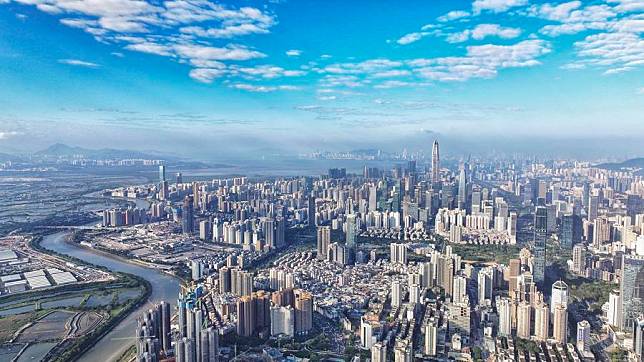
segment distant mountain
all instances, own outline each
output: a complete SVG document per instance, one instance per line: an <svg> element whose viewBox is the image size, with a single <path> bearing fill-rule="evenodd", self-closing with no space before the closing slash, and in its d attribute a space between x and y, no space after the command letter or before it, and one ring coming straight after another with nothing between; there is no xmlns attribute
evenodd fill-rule
<svg viewBox="0 0 644 362"><path fill-rule="evenodd" d="M44 150L39 151L34 154L35 156L46 157L65 157L82 156L89 159L171 159L169 157L158 154L139 152L141 151L110 149L106 148L102 149L90 149L58 143L57 143Z"/></svg>
<svg viewBox="0 0 644 362"><path fill-rule="evenodd" d="M618 163L605 163L597 165L596 167L605 169L614 170L618 170L626 168L644 169L644 158L635 158L631 159Z"/></svg>

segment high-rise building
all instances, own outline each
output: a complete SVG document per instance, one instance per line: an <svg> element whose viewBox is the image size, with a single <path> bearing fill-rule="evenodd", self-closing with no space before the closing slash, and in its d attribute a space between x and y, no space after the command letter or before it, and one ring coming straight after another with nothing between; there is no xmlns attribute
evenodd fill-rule
<svg viewBox="0 0 644 362"><path fill-rule="evenodd" d="M255 329L255 313L254 302L251 296L246 295L241 297L237 301L236 309L237 311L237 335L242 336L248 337L252 335Z"/></svg>
<svg viewBox="0 0 644 362"><path fill-rule="evenodd" d="M295 333L299 335L304 334L308 334L312 330L313 326L312 320L313 306L313 298L311 294L303 290L295 290Z"/></svg>
<svg viewBox="0 0 644 362"><path fill-rule="evenodd" d="M408 264L407 263L407 245L402 243L390 243L390 259L391 263L396 263L404 265Z"/></svg>
<svg viewBox="0 0 644 362"><path fill-rule="evenodd" d="M371 348L371 361L374 362L386 362L387 360L387 346L385 343L381 342L376 342Z"/></svg>
<svg viewBox="0 0 644 362"><path fill-rule="evenodd" d="M568 321L567 316L567 309L565 305L561 304L557 304L554 311L553 318L553 338L559 343L563 344L567 343L567 325Z"/></svg>
<svg viewBox="0 0 644 362"><path fill-rule="evenodd" d="M532 307L528 301L524 301L519 304L517 311L517 336L524 339L529 339L531 335L531 323Z"/></svg>
<svg viewBox="0 0 644 362"><path fill-rule="evenodd" d="M393 281L391 287L391 303L392 307L398 307L402 305L402 287L399 281Z"/></svg>
<svg viewBox="0 0 644 362"><path fill-rule="evenodd" d="M620 295L620 290L612 290L609 295L609 299L608 303L609 303L607 315L607 321L609 325L621 328L622 322L621 324L622 315L621 311L622 305Z"/></svg>
<svg viewBox="0 0 644 362"><path fill-rule="evenodd" d="M640 361L644 359L644 316L640 315L640 316L634 324L633 333L634 352L637 357Z"/></svg>
<svg viewBox="0 0 644 362"><path fill-rule="evenodd" d="M432 171L431 175L432 175L431 179L432 185L439 185L440 183L440 161L439 148L439 144L437 140L435 140L433 144L432 151Z"/></svg>
<svg viewBox="0 0 644 362"><path fill-rule="evenodd" d="M424 329L424 347L423 351L424 355L432 357L432 356L436 356L437 352L437 346L438 332L436 322L432 317L425 326Z"/></svg>
<svg viewBox="0 0 644 362"><path fill-rule="evenodd" d="M466 163L461 163L459 167L458 190L457 208L462 209L466 209L467 196L468 196L467 188L466 169Z"/></svg>
<svg viewBox="0 0 644 362"><path fill-rule="evenodd" d="M329 249L331 242L331 230L329 226L318 226L317 231L317 258L320 260L328 260L329 256Z"/></svg>
<svg viewBox="0 0 644 362"><path fill-rule="evenodd" d="M494 278L494 269L490 268L484 268L479 271L477 279L478 279L478 305L482 306L491 305L492 296L493 292Z"/></svg>
<svg viewBox="0 0 644 362"><path fill-rule="evenodd" d="M193 196L185 196L182 207L182 232L185 234L192 234L194 230L194 217L193 200Z"/></svg>
<svg viewBox="0 0 644 362"><path fill-rule="evenodd" d="M533 248L534 262L533 269L534 281L541 286L545 280L546 252L547 224L547 208L543 206L537 206L535 211L534 226L534 237Z"/></svg>
<svg viewBox="0 0 644 362"><path fill-rule="evenodd" d="M584 274L586 267L586 250L584 244L576 244L573 248L573 272L577 274Z"/></svg>
<svg viewBox="0 0 644 362"><path fill-rule="evenodd" d="M308 207L307 213L308 223L309 228L315 228L316 224L316 200L315 196L312 195L308 197L308 203L307 207Z"/></svg>
<svg viewBox="0 0 644 362"><path fill-rule="evenodd" d="M540 303L534 307L534 334L535 338L539 341L546 341L549 336L549 331L550 311L547 304Z"/></svg>
<svg viewBox="0 0 644 362"><path fill-rule="evenodd" d="M347 248L354 248L356 244L356 215L354 214L349 214L348 216L347 214L346 231L346 244Z"/></svg>
<svg viewBox="0 0 644 362"><path fill-rule="evenodd" d="M496 306L499 317L499 328L498 333L502 336L510 336L512 331L512 317L510 300L506 298L497 297L496 302Z"/></svg>
<svg viewBox="0 0 644 362"><path fill-rule="evenodd" d="M586 351L586 352L590 350L590 337L591 327L589 321L583 320L577 323L577 335L576 340L577 348L581 351Z"/></svg>
<svg viewBox="0 0 644 362"><path fill-rule="evenodd" d="M644 256L630 255L624 254L622 258L622 278L620 282L620 293L622 305L621 310L621 328L625 331L631 331L637 319L644 310Z"/></svg>
<svg viewBox="0 0 644 362"><path fill-rule="evenodd" d="M464 302L467 295L467 276L460 274L453 277L453 281L452 296L452 301L455 303L460 303Z"/></svg>
<svg viewBox="0 0 644 362"><path fill-rule="evenodd" d="M558 304L563 304L567 309L568 301L568 295L569 293L567 284L561 280L555 282L552 286L551 299L551 313L555 313L555 306Z"/></svg>
<svg viewBox="0 0 644 362"><path fill-rule="evenodd" d="M161 183L166 181L166 169L165 165L160 165L159 168L159 182Z"/></svg>
<svg viewBox="0 0 644 362"><path fill-rule="evenodd" d="M295 332L294 330L295 324L295 312L293 308L289 305L285 306L277 306L271 307L270 311L271 315L271 336L281 335L293 337Z"/></svg>

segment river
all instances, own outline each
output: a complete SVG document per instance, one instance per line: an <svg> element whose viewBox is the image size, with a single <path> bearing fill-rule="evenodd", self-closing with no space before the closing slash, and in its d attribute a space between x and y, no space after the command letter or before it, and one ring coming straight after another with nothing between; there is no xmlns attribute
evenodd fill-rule
<svg viewBox="0 0 644 362"><path fill-rule="evenodd" d="M149 281L152 287L152 293L147 303L129 315L85 353L79 360L84 362L105 361L115 361L130 345L134 344L136 321L139 315L153 304L163 300L171 303L172 307L176 306L176 302L180 288L179 280L160 271L132 264L119 259L100 254L73 244L66 243L65 238L69 232L66 231L48 235L40 242L43 247L56 252L74 257L96 265L103 266L114 272L123 272L133 274Z"/></svg>

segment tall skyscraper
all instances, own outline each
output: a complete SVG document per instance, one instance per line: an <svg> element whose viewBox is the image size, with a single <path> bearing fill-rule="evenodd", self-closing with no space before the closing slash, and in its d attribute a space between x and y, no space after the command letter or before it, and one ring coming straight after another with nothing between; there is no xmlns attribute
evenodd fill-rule
<svg viewBox="0 0 644 362"><path fill-rule="evenodd" d="M159 182L161 183L165 181L166 181L166 168L164 165L160 165L159 168Z"/></svg>
<svg viewBox="0 0 644 362"><path fill-rule="evenodd" d="M573 248L572 257L573 255L573 272L577 274L584 274L586 267L586 252L584 244L576 244Z"/></svg>
<svg viewBox="0 0 644 362"><path fill-rule="evenodd" d="M535 313L534 318L534 335L537 340L542 341L546 341L549 336L549 331L550 311L547 304L540 303L533 308Z"/></svg>
<svg viewBox="0 0 644 362"><path fill-rule="evenodd" d="M534 276L534 280L537 284L542 285L545 279L546 249L547 227L547 208L543 206L537 206L535 211L534 226L534 240L533 244L534 266L533 274Z"/></svg>
<svg viewBox="0 0 644 362"><path fill-rule="evenodd" d="M568 301L568 285L561 280L555 282L552 286L551 299L551 313L555 313L555 306L558 304L563 304L567 309Z"/></svg>
<svg viewBox="0 0 644 362"><path fill-rule="evenodd" d="M432 162L431 179L432 185L438 185L440 182L440 161L439 148L439 144L436 139L433 144L432 151Z"/></svg>
<svg viewBox="0 0 644 362"><path fill-rule="evenodd" d="M194 230L194 217L193 200L193 196L185 196L182 207L182 232L185 234L192 234Z"/></svg>
<svg viewBox="0 0 644 362"><path fill-rule="evenodd" d="M623 331L631 331L637 319L644 309L644 256L629 255L624 254L622 258L622 279L620 283L620 293L622 305L621 310L622 317L621 320L621 327Z"/></svg>
<svg viewBox="0 0 644 362"><path fill-rule="evenodd" d="M391 287L391 303L392 307L399 307L402 303L402 287L399 281L393 281Z"/></svg>
<svg viewBox="0 0 644 362"><path fill-rule="evenodd" d="M465 209L467 206L467 192L466 169L466 163L461 163L459 167L458 190L458 205L457 205L459 209Z"/></svg>
<svg viewBox="0 0 644 362"><path fill-rule="evenodd" d="M423 351L426 356L436 356L437 352L437 340L438 332L436 322L432 317L424 327L424 347Z"/></svg>
<svg viewBox="0 0 644 362"><path fill-rule="evenodd" d="M346 227L346 246L349 248L354 248L356 243L356 215L354 214L349 214L348 216L347 214Z"/></svg>
<svg viewBox="0 0 644 362"><path fill-rule="evenodd" d="M376 342L371 348L371 361L374 362L386 362L387 360L387 346L385 343L381 342Z"/></svg>
<svg viewBox="0 0 644 362"><path fill-rule="evenodd" d="M581 351L590 351L590 337L591 327L589 321L583 320L577 323L577 335L576 340L577 348Z"/></svg>
<svg viewBox="0 0 644 362"><path fill-rule="evenodd" d="M553 338L559 343L563 344L567 342L567 322L568 324L567 315L567 308L562 304L556 304L553 316Z"/></svg>
<svg viewBox="0 0 644 362"><path fill-rule="evenodd" d="M328 260L328 254L331 241L331 231L329 226L318 226L317 233L317 259L322 260Z"/></svg>
<svg viewBox="0 0 644 362"><path fill-rule="evenodd" d="M303 290L295 290L295 333L299 335L304 334L308 334L312 330L313 326L312 318L313 308L313 298L311 294Z"/></svg>
<svg viewBox="0 0 644 362"><path fill-rule="evenodd" d="M524 301L519 304L517 311L517 336L524 339L529 339L531 335L531 321L532 307L528 301Z"/></svg>
<svg viewBox="0 0 644 362"><path fill-rule="evenodd" d="M512 317L510 300L506 298L497 297L496 302L496 306L499 317L499 328L498 333L502 336L510 336L512 331Z"/></svg>

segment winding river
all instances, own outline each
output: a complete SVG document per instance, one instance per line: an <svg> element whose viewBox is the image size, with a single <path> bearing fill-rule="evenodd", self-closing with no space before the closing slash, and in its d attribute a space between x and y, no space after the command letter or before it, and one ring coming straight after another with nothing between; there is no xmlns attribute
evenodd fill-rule
<svg viewBox="0 0 644 362"><path fill-rule="evenodd" d="M179 280L160 271L132 264L117 258L113 258L73 244L66 243L65 238L69 232L65 231L46 236L40 243L43 247L53 251L75 257L93 264L103 266L113 271L134 274L149 281L152 287L152 293L147 303L129 315L85 353L79 360L84 362L103 361L115 361L130 345L134 344L136 321L139 315L153 304L163 300L170 302L174 309L180 288Z"/></svg>

